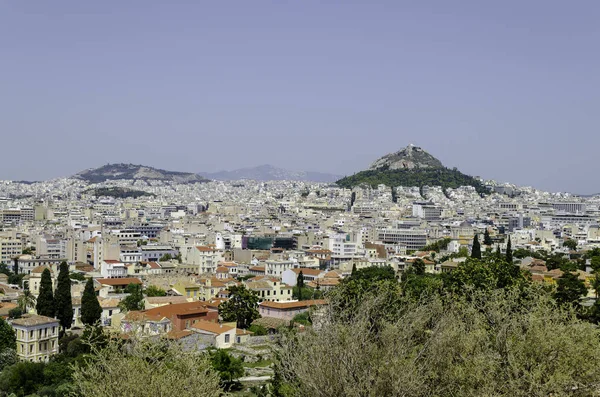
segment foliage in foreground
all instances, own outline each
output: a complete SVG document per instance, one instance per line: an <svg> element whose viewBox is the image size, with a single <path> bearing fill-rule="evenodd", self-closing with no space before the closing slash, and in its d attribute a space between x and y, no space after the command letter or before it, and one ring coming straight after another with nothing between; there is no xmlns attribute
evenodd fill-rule
<svg viewBox="0 0 600 397"><path fill-rule="evenodd" d="M158 396L199 397L218 396L221 392L219 375L213 370L206 354L184 351L180 345L168 341L152 340L130 340L126 343L113 338L103 349L94 348L86 363L75 365L72 376L74 390L71 395L82 397L119 397L126 396L137 397Z"/></svg>
<svg viewBox="0 0 600 397"><path fill-rule="evenodd" d="M330 315L328 323L317 332L311 331L301 334L291 333L283 337L277 368L280 381L279 390L288 390L285 394L297 396L528 396L596 395L600 381L600 330L592 324L579 320L570 305L559 307L547 292L533 286L528 290L517 289L473 290L468 294L447 299L439 294L423 302L398 299L394 319L388 314L389 294L369 296L360 306L350 322Z"/></svg>

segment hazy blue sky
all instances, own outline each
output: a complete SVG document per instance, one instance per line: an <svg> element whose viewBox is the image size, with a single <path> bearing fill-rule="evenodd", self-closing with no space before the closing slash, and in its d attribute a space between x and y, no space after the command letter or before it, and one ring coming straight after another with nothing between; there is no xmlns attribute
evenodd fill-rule
<svg viewBox="0 0 600 397"><path fill-rule="evenodd" d="M267 163L291 169L349 174L367 167L374 159L412 143L421 146L444 162L470 174L547 189L587 193L600 191L600 23L600 1L360 1L187 1L16 1L0 1L0 179L43 179L62 176L110 162L130 162L183 171L213 171Z"/></svg>

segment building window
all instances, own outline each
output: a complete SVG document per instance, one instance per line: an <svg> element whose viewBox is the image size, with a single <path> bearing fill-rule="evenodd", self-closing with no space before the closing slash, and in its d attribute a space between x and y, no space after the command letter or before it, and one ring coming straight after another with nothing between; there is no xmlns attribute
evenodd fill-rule
<svg viewBox="0 0 600 397"><path fill-rule="evenodd" d="M229 343L230 341L230 336L229 334L225 334L225 343Z"/></svg>

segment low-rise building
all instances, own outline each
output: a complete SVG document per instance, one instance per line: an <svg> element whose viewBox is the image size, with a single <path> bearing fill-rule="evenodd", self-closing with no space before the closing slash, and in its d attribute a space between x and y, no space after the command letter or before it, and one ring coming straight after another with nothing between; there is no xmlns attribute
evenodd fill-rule
<svg viewBox="0 0 600 397"><path fill-rule="evenodd" d="M12 321L11 324L16 333L17 349L17 354L20 359L33 362L47 362L51 356L58 353L59 320L53 318L37 315L24 315L23 317Z"/></svg>

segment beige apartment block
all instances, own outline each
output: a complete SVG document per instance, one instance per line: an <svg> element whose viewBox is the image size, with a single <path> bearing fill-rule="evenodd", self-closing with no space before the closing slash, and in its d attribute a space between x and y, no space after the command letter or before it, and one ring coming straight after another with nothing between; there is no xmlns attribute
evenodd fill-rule
<svg viewBox="0 0 600 397"><path fill-rule="evenodd" d="M21 318L13 320L11 324L16 333L17 353L20 359L33 362L47 362L51 356L58 353L59 321L53 318L37 315L26 315Z"/></svg>

